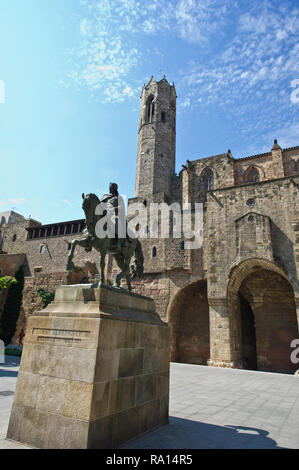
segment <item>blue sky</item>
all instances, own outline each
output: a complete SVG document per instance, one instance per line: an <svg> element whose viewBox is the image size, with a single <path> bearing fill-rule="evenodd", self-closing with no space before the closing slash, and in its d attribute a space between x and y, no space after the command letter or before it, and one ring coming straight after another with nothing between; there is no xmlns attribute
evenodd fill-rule
<svg viewBox="0 0 299 470"><path fill-rule="evenodd" d="M11 209L46 223L82 218L81 193L95 192L100 195L108 190L109 181L116 181L122 194L132 198L134 190L140 91L151 75L160 80L164 73L170 83L174 82L177 90L177 173L186 161L225 152L229 147L234 157L238 158L270 150L275 137L283 148L299 144L299 104L291 101L291 82L299 78L299 1L183 0L0 0L0 154L1 164L0 211Z"/></svg>

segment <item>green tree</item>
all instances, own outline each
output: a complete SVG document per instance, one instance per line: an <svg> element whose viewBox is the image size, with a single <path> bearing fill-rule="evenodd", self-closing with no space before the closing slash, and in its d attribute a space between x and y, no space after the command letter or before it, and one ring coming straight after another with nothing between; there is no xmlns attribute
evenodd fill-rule
<svg viewBox="0 0 299 470"><path fill-rule="evenodd" d="M9 287L10 287L10 285L15 283L17 282L16 279L10 276L1 276L0 279L0 292L5 289Z"/></svg>
<svg viewBox="0 0 299 470"><path fill-rule="evenodd" d="M1 320L0 333L0 338L8 345L16 330L17 322L19 315L22 303L23 292L24 282L24 267L22 264L18 269L15 274L15 278L16 282L11 284L8 291L6 301L4 306L3 313Z"/></svg>
<svg viewBox="0 0 299 470"><path fill-rule="evenodd" d="M39 288L37 291L38 295L42 298L43 304L43 309L47 307L47 305L53 301L55 296L54 292L50 292L43 290L45 289Z"/></svg>

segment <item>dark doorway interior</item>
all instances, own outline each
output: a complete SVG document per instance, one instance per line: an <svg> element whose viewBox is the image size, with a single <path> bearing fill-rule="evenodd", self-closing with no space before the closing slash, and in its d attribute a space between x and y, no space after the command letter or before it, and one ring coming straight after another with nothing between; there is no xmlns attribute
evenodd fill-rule
<svg viewBox="0 0 299 470"><path fill-rule="evenodd" d="M257 370L257 360L256 339L255 320L253 312L249 303L240 293L239 295L240 302L241 322L242 348L242 357L244 368L251 370Z"/></svg>

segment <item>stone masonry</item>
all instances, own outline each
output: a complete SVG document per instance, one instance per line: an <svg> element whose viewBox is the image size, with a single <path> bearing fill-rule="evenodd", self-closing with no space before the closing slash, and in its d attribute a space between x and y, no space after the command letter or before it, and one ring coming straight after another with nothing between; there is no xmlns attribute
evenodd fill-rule
<svg viewBox="0 0 299 470"><path fill-rule="evenodd" d="M179 174L175 173L176 96L174 85L170 85L165 78L157 82L152 77L142 90L138 138L135 195L128 203L142 202L149 215L151 202L172 204L201 203L203 210L203 242L200 248L187 251L185 238L174 238L170 227L170 238L150 237L150 225L139 228L149 235L141 239L145 261L144 277L133 281L135 292L153 298L161 319L169 323L171 332L171 359L177 361L220 366L294 372L299 366L290 361L292 339L298 338L299 310L299 197L299 146L282 149L276 139L268 152L243 158L234 158L230 149L219 155L200 158L186 162ZM28 266L28 290L25 295L25 318L33 312L28 306L32 292L29 287L41 275L51 283L55 272L63 272L69 243L74 238L81 237L84 220L44 226L34 221L26 220L2 227L2 250L9 254L25 253ZM93 276L99 271L98 256L96 252L87 253L78 247L74 260L77 266L93 266ZM108 279L113 279L119 270L110 257L106 263ZM168 224L172 226L172 213Z"/></svg>

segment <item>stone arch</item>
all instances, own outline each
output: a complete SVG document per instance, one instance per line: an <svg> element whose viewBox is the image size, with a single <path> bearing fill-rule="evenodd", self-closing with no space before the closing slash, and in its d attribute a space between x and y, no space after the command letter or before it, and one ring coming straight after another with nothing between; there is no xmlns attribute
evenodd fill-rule
<svg viewBox="0 0 299 470"><path fill-rule="evenodd" d="M207 191L214 189L215 178L213 169L209 167L205 167L202 171L200 175L200 198L202 201L206 201Z"/></svg>
<svg viewBox="0 0 299 470"><path fill-rule="evenodd" d="M259 166L255 165L250 165L245 171L243 176L245 184L246 183L255 183L260 181L264 178L263 177L262 171Z"/></svg>
<svg viewBox="0 0 299 470"><path fill-rule="evenodd" d="M154 120L155 108L155 99L154 95L151 94L147 99L146 101L145 118L145 122L148 123L152 122Z"/></svg>
<svg viewBox="0 0 299 470"><path fill-rule="evenodd" d="M239 362L240 366L244 368L280 372L294 372L298 366L292 363L290 357L292 351L290 347L290 342L298 336L298 327L296 315L296 308L293 288L284 269L275 263L261 258L255 258L246 260L231 269L227 292L229 307L231 338L231 350L234 361Z"/></svg>
<svg viewBox="0 0 299 470"><path fill-rule="evenodd" d="M207 280L197 280L180 289L173 298L167 313L171 336L171 361L197 364L206 365L210 355L209 307L207 296Z"/></svg>

